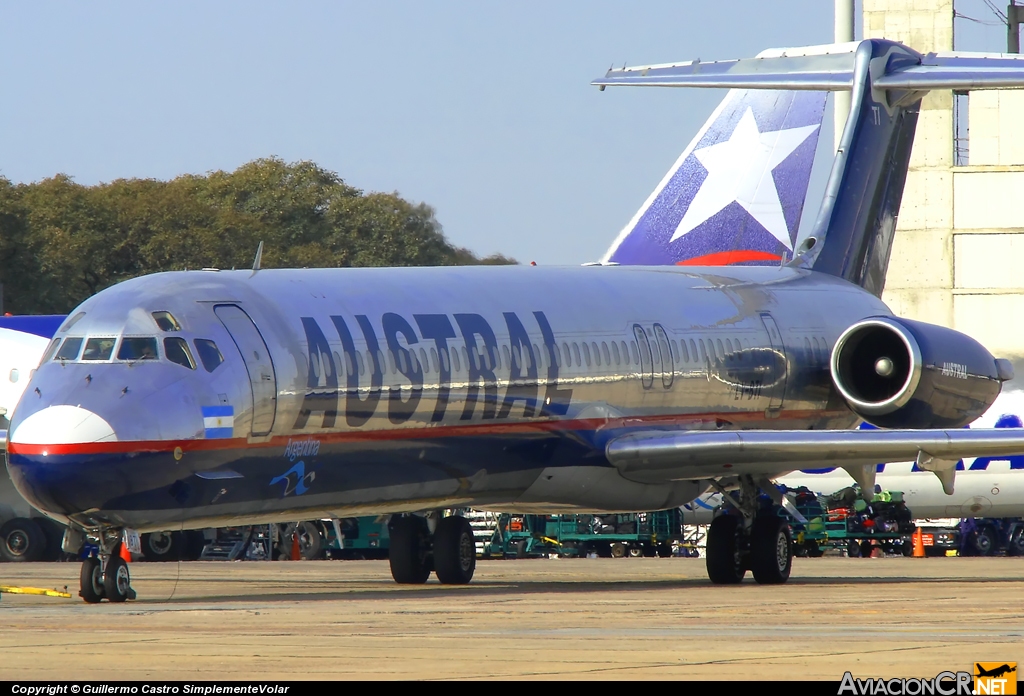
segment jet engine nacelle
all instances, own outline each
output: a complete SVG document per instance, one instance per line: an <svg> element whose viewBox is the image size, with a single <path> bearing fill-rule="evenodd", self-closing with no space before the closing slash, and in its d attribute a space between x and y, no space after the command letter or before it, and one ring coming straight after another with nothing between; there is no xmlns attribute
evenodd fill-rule
<svg viewBox="0 0 1024 696"><path fill-rule="evenodd" d="M1008 361L995 359L980 343L962 333L943 327L895 317L879 317L861 321L848 328L837 341L831 356L831 371L834 384L854 412L872 425L884 428L955 428L967 425L987 410L999 394L1002 382L1012 378L1012 367Z"/></svg>

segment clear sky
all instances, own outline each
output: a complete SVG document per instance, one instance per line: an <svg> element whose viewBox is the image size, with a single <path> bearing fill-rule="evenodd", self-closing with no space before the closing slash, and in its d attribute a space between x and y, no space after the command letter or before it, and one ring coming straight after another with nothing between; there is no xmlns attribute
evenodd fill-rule
<svg viewBox="0 0 1024 696"><path fill-rule="evenodd" d="M314 161L363 191L389 191L433 205L450 241L480 254L499 252L544 264L574 264L597 259L652 190L723 95L718 91L637 89L599 91L588 83L614 65L752 56L764 48L831 42L833 27L832 0L775 0L518 3L444 2L225 2L7 2L0 6L0 44L3 98L0 113L0 175L24 183L64 173L85 185L128 177L160 178L236 167L259 156ZM958 48L1003 50L1006 28L957 19ZM987 22L997 20L982 0L957 0L958 11Z"/></svg>

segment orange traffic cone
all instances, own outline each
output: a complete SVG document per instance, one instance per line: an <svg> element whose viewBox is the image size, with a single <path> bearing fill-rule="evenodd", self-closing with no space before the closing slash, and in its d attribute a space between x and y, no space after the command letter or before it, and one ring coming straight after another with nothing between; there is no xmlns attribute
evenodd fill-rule
<svg viewBox="0 0 1024 696"><path fill-rule="evenodd" d="M925 557L925 552L923 542L923 535L922 531L918 526L913 535L913 557Z"/></svg>
<svg viewBox="0 0 1024 696"><path fill-rule="evenodd" d="M297 529L293 532L292 537L291 556L290 560L295 561L301 560L301 555L300 550L298 530Z"/></svg>
<svg viewBox="0 0 1024 696"><path fill-rule="evenodd" d="M132 555L126 544L122 542L119 549L119 555L121 559L128 563L132 562Z"/></svg>

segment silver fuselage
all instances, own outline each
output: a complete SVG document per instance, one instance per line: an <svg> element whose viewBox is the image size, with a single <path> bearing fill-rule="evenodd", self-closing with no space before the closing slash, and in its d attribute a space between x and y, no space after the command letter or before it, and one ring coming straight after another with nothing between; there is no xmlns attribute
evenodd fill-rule
<svg viewBox="0 0 1024 696"><path fill-rule="evenodd" d="M852 427L857 421L830 381L829 352L840 332L861 318L891 314L878 298L836 277L790 268L546 267L454 267L174 272L141 277L104 290L77 308L57 339L156 337L159 359L99 360L49 358L37 369L12 419L8 466L19 491L41 511L88 526L112 524L150 530L460 507L525 511L665 509L690 501L707 489L708 474L660 485L626 480L606 459L603 446L613 437L639 429L832 429ZM196 368L170 362L164 338L184 338ZM197 354L196 339L214 341L224 362L207 372ZM161 332L152 313L169 312L181 328Z"/></svg>

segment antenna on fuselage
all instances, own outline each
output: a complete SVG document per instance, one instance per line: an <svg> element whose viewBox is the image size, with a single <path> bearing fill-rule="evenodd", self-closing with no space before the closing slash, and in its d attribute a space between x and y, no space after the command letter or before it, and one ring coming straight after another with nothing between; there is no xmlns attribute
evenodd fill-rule
<svg viewBox="0 0 1024 696"><path fill-rule="evenodd" d="M261 262L264 245L264 241L260 241L257 249L252 269L254 272L261 269Z"/></svg>

